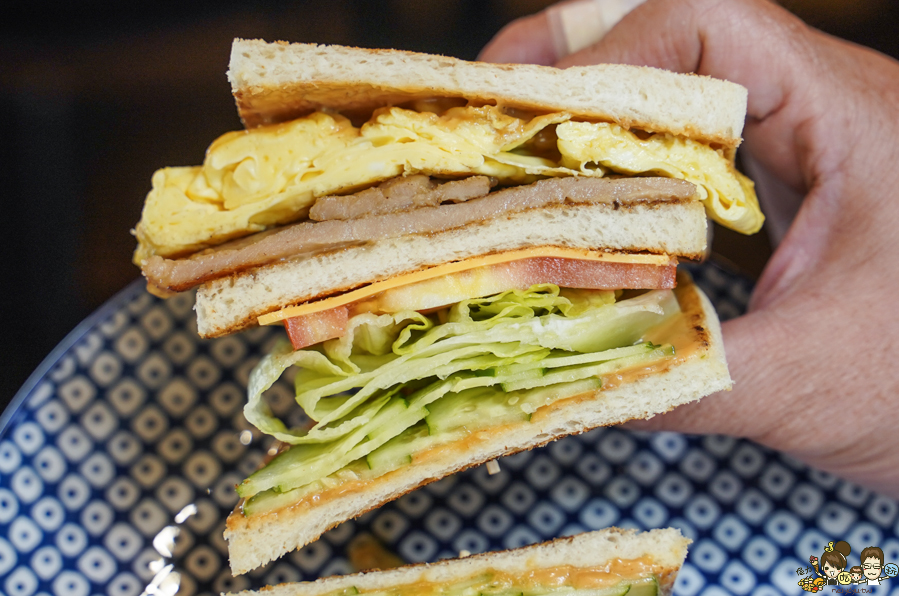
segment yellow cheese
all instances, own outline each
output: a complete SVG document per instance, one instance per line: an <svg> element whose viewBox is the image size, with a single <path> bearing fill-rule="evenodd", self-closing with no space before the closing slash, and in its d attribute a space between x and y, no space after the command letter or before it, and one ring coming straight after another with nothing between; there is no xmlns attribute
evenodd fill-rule
<svg viewBox="0 0 899 596"><path fill-rule="evenodd" d="M541 257L551 257L617 263L659 265L664 266L676 264L676 260L666 255L646 254L615 253L556 247L537 247L472 258L433 267L368 285L346 293L317 301L289 307L258 317L258 324L263 325L278 323L290 318L314 313L354 303L398 287L410 285L469 270L523 259Z"/></svg>
<svg viewBox="0 0 899 596"><path fill-rule="evenodd" d="M510 115L497 106L451 108L439 114L392 107L376 111L371 120L358 128L341 115L318 112L291 122L225 134L210 146L202 166L159 169L154 175L140 221L134 230L138 240L135 263L154 255L175 258L277 225L302 219L319 196L347 193L402 174L420 173L451 178L477 174L495 177L504 185L528 183L546 176L603 176L610 173L663 175L687 179L699 185L711 217L746 234L756 231L763 221L751 184L739 175L723 152L697 142L665 134L654 134L644 139L612 123L571 122L569 114L562 112L527 118Z"/></svg>

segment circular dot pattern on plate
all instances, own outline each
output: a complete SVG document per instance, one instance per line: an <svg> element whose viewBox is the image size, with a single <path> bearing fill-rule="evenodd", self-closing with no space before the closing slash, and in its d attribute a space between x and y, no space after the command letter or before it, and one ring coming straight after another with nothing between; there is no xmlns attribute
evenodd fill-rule
<svg viewBox="0 0 899 596"><path fill-rule="evenodd" d="M473 553L509 548L612 525L628 528L678 527L694 542L675 588L679 595L800 593L795 570L832 540L845 539L853 545L874 542L899 557L896 503L752 443L729 438L636 433L614 428L596 430L500 460L501 473L490 476L483 466L438 481L333 529L320 540L236 579L228 571L223 522L237 501L233 486L257 466L269 442L248 426L241 413L248 371L282 331L264 327L210 342L198 339L190 294L164 301L150 296L137 281L79 326L45 362L0 420L0 590L7 594L107 595L138 596L150 584L163 591L179 585L179 596L260 587L275 581L309 579L352 571L346 547L357 534L370 533L407 562L432 561L466 550ZM752 287L748 281L712 264L687 267L726 320L744 311ZM273 409L289 418L293 410L291 384L282 379L273 387Z"/></svg>

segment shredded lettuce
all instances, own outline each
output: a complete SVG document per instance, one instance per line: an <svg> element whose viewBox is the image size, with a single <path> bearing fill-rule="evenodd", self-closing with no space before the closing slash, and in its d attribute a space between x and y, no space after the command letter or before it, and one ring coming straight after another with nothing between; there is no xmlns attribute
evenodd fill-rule
<svg viewBox="0 0 899 596"><path fill-rule="evenodd" d="M290 458L280 456L241 486L243 496L271 488L290 490L328 474L361 457L424 418L429 404L475 387L493 387L496 391L542 387L596 376L609 369L603 362L633 357L634 350L616 350L637 344L648 330L680 311L672 291L656 290L617 302L613 292L563 290L549 283L522 290L512 290L490 297L462 301L440 313L425 315L412 311L386 315L362 314L350 318L345 336L294 352L288 342L281 343L254 368L249 381L249 400L244 410L247 419L261 431L295 447ZM296 377L296 401L315 425L307 429L290 429L272 414L262 395L291 366L299 367ZM289 483L284 480L289 461L294 461ZM649 345L638 357L657 347ZM543 377L544 370L556 371ZM305 471L297 474L297 464Z"/></svg>

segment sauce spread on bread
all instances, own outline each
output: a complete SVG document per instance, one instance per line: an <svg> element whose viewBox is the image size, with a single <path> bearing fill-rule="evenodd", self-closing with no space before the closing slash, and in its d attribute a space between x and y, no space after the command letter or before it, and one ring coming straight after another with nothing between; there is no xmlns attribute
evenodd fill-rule
<svg viewBox="0 0 899 596"><path fill-rule="evenodd" d="M655 565L652 557L645 556L633 559L612 559L601 568L586 568L569 565L563 565L516 572L493 570L467 577L463 576L456 578L451 582L440 582L424 580L392 586L388 591L397 596L422 596L434 594L453 593L453 585L464 585L473 591L480 587L487 588L491 591L512 590L533 590L563 588L567 587L579 590L599 589L617 585L624 581L633 582L651 580ZM359 594L365 594L368 590L361 590ZM370 590L374 592L382 593L382 590Z"/></svg>

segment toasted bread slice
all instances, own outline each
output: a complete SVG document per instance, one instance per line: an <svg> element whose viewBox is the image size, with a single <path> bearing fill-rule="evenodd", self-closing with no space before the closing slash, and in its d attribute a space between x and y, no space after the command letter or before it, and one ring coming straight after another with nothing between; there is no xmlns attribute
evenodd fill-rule
<svg viewBox="0 0 899 596"><path fill-rule="evenodd" d="M235 574L241 574L315 540L328 529L398 497L413 489L464 469L516 452L533 448L565 436L634 419L648 418L718 391L729 389L732 384L725 359L719 323L709 301L686 275L681 275L676 293L682 312L675 322L646 338L656 343L673 343L676 356L662 366L618 373L604 380L602 389L561 400L537 410L529 421L484 428L455 443L444 444L428 453L414 455L414 463L369 480L353 480L319 492L305 495L292 505L246 518L239 507L228 519L225 537L228 542L231 568Z"/></svg>
<svg viewBox="0 0 899 596"><path fill-rule="evenodd" d="M290 305L306 302L435 265L499 252L547 246L593 250L638 251L701 259L706 248L706 219L702 204L694 200L623 206L600 204L567 205L521 212L434 234L412 234L343 248L306 257L282 261L211 281L200 287L197 293L196 308L199 334L204 337L215 337L257 325L257 317Z"/></svg>
<svg viewBox="0 0 899 596"><path fill-rule="evenodd" d="M399 105L421 99L458 98L477 103L496 104L539 112L567 111L580 119L615 122L627 128L676 134L733 148L739 144L747 105L747 90L739 85L702 76L678 74L653 68L621 65L598 65L560 69L536 65L475 63L447 57L393 50L374 50L334 46L235 39L233 44L228 75L241 117L248 128L293 119L324 107L342 112L364 114L384 105Z"/></svg>
<svg viewBox="0 0 899 596"><path fill-rule="evenodd" d="M558 582L561 574L567 574L574 584L579 571L582 583L587 575L594 584L609 586L649 578L658 582L658 595L670 594L677 574L685 559L690 541L682 536L679 530L671 528L641 532L611 528L506 551L482 554L430 564L411 565L384 571L372 571L343 576L331 577L312 582L285 584L266 588L263 592L245 591L236 596L327 596L334 594L378 592L399 593L427 593L428 588L438 588L480 577L493 577L512 582L519 581L523 587L543 577L552 577Z"/></svg>

